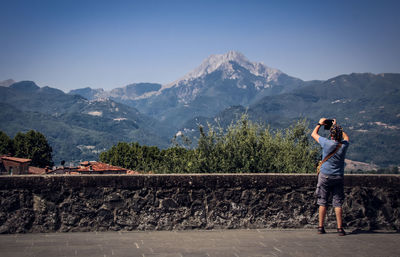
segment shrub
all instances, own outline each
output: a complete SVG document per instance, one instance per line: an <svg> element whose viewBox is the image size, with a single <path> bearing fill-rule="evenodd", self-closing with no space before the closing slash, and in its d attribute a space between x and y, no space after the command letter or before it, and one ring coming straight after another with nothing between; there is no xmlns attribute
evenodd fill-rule
<svg viewBox="0 0 400 257"><path fill-rule="evenodd" d="M173 147L161 151L156 147L141 146L137 143L120 143L100 155L100 160L115 165L139 171L152 171L156 173L249 173L266 172L289 173L305 173L314 172L317 161L320 154L319 149L309 138L310 131L305 120L299 121L286 130L272 131L269 127L250 121L245 114L240 119L233 123L227 129L209 126L207 134L203 127L199 127L200 137L196 148L192 149L177 144Z"/></svg>

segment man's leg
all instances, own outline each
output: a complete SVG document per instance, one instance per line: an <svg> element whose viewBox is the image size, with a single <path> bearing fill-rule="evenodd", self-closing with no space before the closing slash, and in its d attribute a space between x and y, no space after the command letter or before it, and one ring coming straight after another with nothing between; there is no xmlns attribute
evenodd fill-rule
<svg viewBox="0 0 400 257"><path fill-rule="evenodd" d="M326 233L324 229L324 222L326 214L327 208L327 201L328 197L327 186L327 177L321 174L320 174L318 178L318 180L317 191L316 189L318 200L317 198L317 203L319 206L319 219L318 234L324 234Z"/></svg>
<svg viewBox="0 0 400 257"><path fill-rule="evenodd" d="M343 227L342 224L342 208L340 207L335 207L336 218L337 222L337 226L338 228L342 228Z"/></svg>
<svg viewBox="0 0 400 257"><path fill-rule="evenodd" d="M326 210L327 210L326 206L324 206L320 205L319 208L319 227L323 227L324 226L324 222L326 214Z"/></svg>
<svg viewBox="0 0 400 257"><path fill-rule="evenodd" d="M335 185L333 189L333 204L335 211L337 223L337 227L339 228L343 228L342 215L342 207L344 200L345 197L344 192L344 182L343 178L341 178L337 180Z"/></svg>

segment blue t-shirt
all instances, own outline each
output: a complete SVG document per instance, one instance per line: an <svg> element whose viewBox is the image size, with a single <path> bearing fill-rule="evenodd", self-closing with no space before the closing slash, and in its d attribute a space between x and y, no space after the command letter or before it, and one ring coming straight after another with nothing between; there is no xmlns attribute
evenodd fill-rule
<svg viewBox="0 0 400 257"><path fill-rule="evenodd" d="M321 167L320 172L326 175L337 175L342 176L344 175L345 157L347 149L349 145L349 141L341 141L342 145L334 155L330 157L327 161L323 163ZM323 159L337 148L338 142L334 140L330 140L323 137L319 137L319 143L321 146L323 151L322 158Z"/></svg>

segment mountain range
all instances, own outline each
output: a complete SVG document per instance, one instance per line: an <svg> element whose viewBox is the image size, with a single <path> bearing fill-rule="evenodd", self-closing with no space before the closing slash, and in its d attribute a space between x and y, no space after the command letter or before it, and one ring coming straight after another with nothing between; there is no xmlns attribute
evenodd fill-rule
<svg viewBox="0 0 400 257"><path fill-rule="evenodd" d="M161 147L166 147L170 144L168 134L169 129L152 118L142 114L134 108L108 99L88 100L78 95L69 95L60 90L48 87L38 87L33 81L23 81L12 84L8 87L0 87L0 129L12 137L19 131L37 130L45 135L53 149L55 164L63 160L70 162L75 162L83 160L94 160L98 158L98 154L120 141L136 141L148 145L157 145Z"/></svg>
<svg viewBox="0 0 400 257"><path fill-rule="evenodd" d="M145 83L132 84L122 88L118 88L108 91L87 88L70 91L70 94L78 94L90 99L107 98L136 108L141 112L177 128L181 127L187 120L197 116L212 116L233 105L242 105L246 106L266 96L284 93L315 82L305 82L299 79L291 77L277 69L271 68L261 63L249 61L242 53L231 51L225 54L212 55L203 61L201 65L181 78L169 84L164 85Z"/></svg>
<svg viewBox="0 0 400 257"><path fill-rule="evenodd" d="M369 73L355 74L343 75L315 84L296 89L289 93L265 97L255 103L248 106L234 106L224 110L214 117L196 117L185 124L180 130L188 135L192 134L199 125L204 126L210 124L215 126L219 124L224 127L229 125L232 120L244 113L248 115L250 119L264 123L274 128L287 128L297 120L306 119L311 122L310 129L314 128L321 117L336 118L338 122L350 136L351 146L346 157L353 160L377 164L381 166L399 165L400 159L395 153L399 152L400 133L400 74L380 74L376 75ZM327 137L327 133L322 130L321 134Z"/></svg>
<svg viewBox="0 0 400 257"><path fill-rule="evenodd" d="M197 68L174 82L163 85L155 83L136 83L110 90L86 88L72 90L67 94L57 89L46 87L39 88L34 82L4 82L0 90L0 129L12 136L18 131L35 129L44 133L54 148L55 162L61 159L72 161L83 159L96 159L98 153L118 141L138 141L142 144L155 145L163 148L170 146L170 139L176 134L184 134L195 139L198 133L198 126L209 123L227 127L236 118L246 112L252 120L260 121L274 128L286 128L296 120L306 118L311 122L310 127L321 117L336 118L349 134L352 144L347 155L350 159L384 166L400 164L400 158L392 153L399 152L400 106L399 102L400 74L379 74L363 73L343 75L324 81L305 81L288 75L277 69L271 68L261 63L249 61L244 55L238 52L231 51L225 54L210 56Z"/></svg>

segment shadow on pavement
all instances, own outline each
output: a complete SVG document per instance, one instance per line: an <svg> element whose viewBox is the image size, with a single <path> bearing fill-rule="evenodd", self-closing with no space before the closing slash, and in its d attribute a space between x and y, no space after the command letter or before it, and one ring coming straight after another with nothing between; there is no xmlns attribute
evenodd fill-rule
<svg viewBox="0 0 400 257"><path fill-rule="evenodd" d="M400 233L400 230L368 230L356 229L349 232L347 232L347 235L367 234L396 234Z"/></svg>

